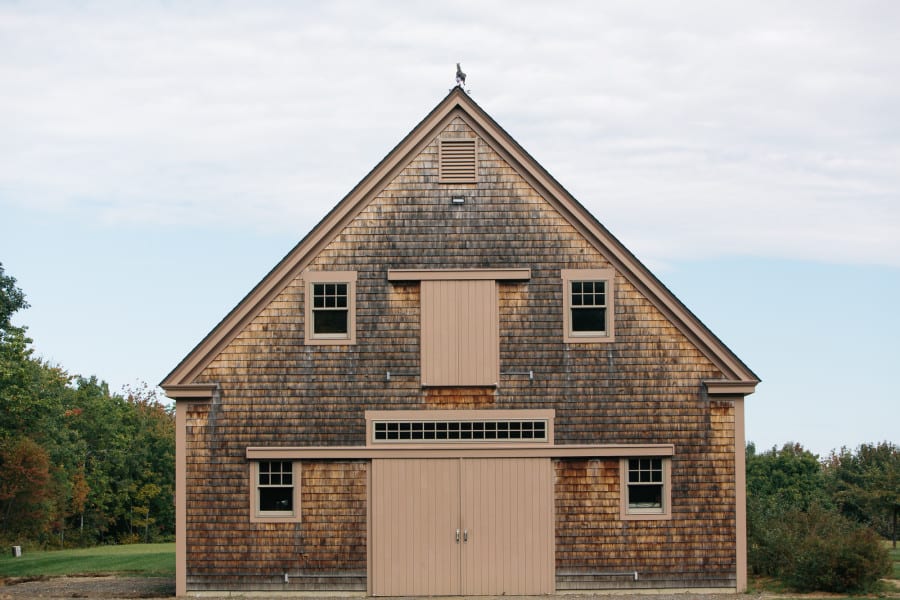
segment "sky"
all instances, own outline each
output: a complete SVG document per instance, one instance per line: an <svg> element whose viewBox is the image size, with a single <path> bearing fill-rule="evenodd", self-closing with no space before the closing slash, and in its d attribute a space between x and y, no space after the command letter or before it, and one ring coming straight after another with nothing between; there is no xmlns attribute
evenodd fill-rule
<svg viewBox="0 0 900 600"><path fill-rule="evenodd" d="M900 443L900 397L895 369L900 367L900 63L900 3L892 1L703 2L533 2L527 1L381 2L121 2L0 0L0 261L32 304L13 321L27 326L37 355L73 374L98 376L115 391L142 382L157 384L324 215L436 105L454 84L455 64L461 61L472 97L645 264L763 380L747 401L747 437L762 449L794 441L817 453L884 440Z"/></svg>

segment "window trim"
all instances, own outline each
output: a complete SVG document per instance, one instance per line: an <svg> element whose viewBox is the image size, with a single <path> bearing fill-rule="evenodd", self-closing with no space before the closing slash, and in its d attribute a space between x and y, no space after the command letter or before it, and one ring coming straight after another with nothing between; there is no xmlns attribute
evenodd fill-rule
<svg viewBox="0 0 900 600"><path fill-rule="evenodd" d="M620 520L668 520L672 518L671 503L671 458L666 456L629 456L620 458ZM628 462L632 459L646 459L649 458L662 460L662 492L661 496L662 506L659 510L642 508L643 509L628 508Z"/></svg>
<svg viewBox="0 0 900 600"><path fill-rule="evenodd" d="M305 330L304 341L305 345L356 345L356 287L357 275L356 271L305 271L302 277L304 284L304 312ZM347 310L348 331L346 335L334 334L322 334L316 335L314 331L313 298L314 284L340 283L347 284L348 303Z"/></svg>
<svg viewBox="0 0 900 600"><path fill-rule="evenodd" d="M295 460L270 458L272 459L258 459L250 461L249 475L250 489L250 522L259 523L301 522L301 462ZM290 462L292 466L293 508L289 513L283 512L259 511L258 506L259 488L258 484L259 478L259 466L261 462Z"/></svg>
<svg viewBox="0 0 900 600"><path fill-rule="evenodd" d="M610 268L603 269L561 269L563 301L563 338L565 343L607 343L615 341L615 271ZM606 331L602 333L594 332L572 332L572 302L571 283L580 281L605 281L606 317Z"/></svg>

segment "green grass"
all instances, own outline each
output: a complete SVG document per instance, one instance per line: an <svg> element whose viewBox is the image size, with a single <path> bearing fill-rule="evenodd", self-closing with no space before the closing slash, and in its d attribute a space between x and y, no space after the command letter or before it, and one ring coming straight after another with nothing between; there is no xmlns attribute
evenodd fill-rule
<svg viewBox="0 0 900 600"><path fill-rule="evenodd" d="M893 568L891 578L896 580L900 580L900 545L896 548L892 548L889 542L888 548L893 562Z"/></svg>
<svg viewBox="0 0 900 600"><path fill-rule="evenodd" d="M35 577L42 576L116 574L146 576L175 576L175 544L142 544L111 546L101 546L83 549L52 551L25 551L21 557L13 558L8 548L4 548L4 553L0 560L0 576L17 577Z"/></svg>

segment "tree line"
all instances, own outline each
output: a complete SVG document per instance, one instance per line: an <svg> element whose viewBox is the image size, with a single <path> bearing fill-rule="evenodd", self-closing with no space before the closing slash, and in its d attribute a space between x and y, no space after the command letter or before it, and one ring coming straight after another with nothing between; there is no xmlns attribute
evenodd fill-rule
<svg viewBox="0 0 900 600"><path fill-rule="evenodd" d="M751 571L756 574L778 578L794 589L842 592L873 591L890 569L890 559L882 540L890 539L896 549L898 517L900 513L900 446L886 442L863 444L854 450L843 448L822 459L794 442L759 453L752 443L747 448L748 559Z"/></svg>
<svg viewBox="0 0 900 600"><path fill-rule="evenodd" d="M122 393L111 393L106 383L95 378L74 375L35 356L26 328L12 324L13 314L28 307L25 295L0 264L0 542L57 547L174 539L174 413L160 401L154 389L144 384L125 389Z"/></svg>

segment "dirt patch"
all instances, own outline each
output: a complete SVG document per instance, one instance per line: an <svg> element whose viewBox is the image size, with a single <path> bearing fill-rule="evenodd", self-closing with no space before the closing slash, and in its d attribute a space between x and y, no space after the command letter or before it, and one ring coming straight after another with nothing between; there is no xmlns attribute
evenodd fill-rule
<svg viewBox="0 0 900 600"><path fill-rule="evenodd" d="M112 600L116 599L163 598L172 598L175 594L175 583L173 578L96 576L92 577L17 578L11 578L0 582L0 600L59 598L83 598Z"/></svg>

